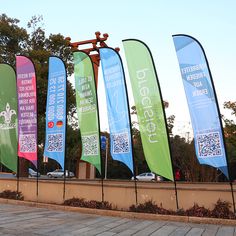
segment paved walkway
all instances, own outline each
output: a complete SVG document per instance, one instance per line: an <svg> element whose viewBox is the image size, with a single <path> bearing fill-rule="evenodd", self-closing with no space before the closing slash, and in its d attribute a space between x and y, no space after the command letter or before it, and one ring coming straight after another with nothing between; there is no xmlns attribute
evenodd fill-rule
<svg viewBox="0 0 236 236"><path fill-rule="evenodd" d="M174 236L221 236L236 236L236 227L227 226L208 225L181 223L162 221L136 220L116 217L100 216L88 214L51 210L40 208L16 205L4 204L0 204L0 235L9 236L19 236L44 235L55 236L68 235L90 236L94 235L101 236L110 236L114 235L118 236L127 236L131 235L136 236L167 236L165 235Z"/></svg>

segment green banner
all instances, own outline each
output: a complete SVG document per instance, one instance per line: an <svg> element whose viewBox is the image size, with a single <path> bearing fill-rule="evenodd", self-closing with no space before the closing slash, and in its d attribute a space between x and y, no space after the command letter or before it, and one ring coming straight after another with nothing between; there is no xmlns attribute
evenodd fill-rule
<svg viewBox="0 0 236 236"><path fill-rule="evenodd" d="M149 49L145 44L137 40L124 40L123 42L131 83L136 108L143 148L146 160L151 171L164 177L170 180L173 180L173 174L170 153L169 148L168 137L160 90L152 57Z"/></svg>
<svg viewBox="0 0 236 236"><path fill-rule="evenodd" d="M95 84L93 66L90 57L86 53L80 52L74 52L74 69L75 81L76 95L77 111L82 142L82 155L81 160L88 162L95 166L101 174L101 168L100 145L100 135L98 117L97 101L96 88Z"/></svg>
<svg viewBox="0 0 236 236"><path fill-rule="evenodd" d="M17 103L16 82L16 75L14 69L10 66L6 64L0 64L0 162L12 171L17 172Z"/></svg>

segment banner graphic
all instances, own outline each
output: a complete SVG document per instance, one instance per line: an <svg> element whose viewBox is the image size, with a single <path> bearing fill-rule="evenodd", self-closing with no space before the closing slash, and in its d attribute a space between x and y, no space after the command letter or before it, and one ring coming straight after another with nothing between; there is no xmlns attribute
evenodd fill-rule
<svg viewBox="0 0 236 236"><path fill-rule="evenodd" d="M37 99L36 92L37 94L36 85L36 78L34 66L32 61L28 58L24 56L16 56L17 83L18 103L18 156L26 159L30 161L37 167Z"/></svg>
<svg viewBox="0 0 236 236"><path fill-rule="evenodd" d="M165 116L163 108L163 101L162 101L160 89L151 53L147 46L141 41L131 39L129 40L124 40L123 43L130 77L133 94L136 108L144 154L148 165L151 171L164 177L170 180L173 180L173 174L171 160Z"/></svg>
<svg viewBox="0 0 236 236"><path fill-rule="evenodd" d="M65 152L66 128L66 84L67 78L65 66L61 59L57 57L51 56L49 59L48 89L47 94L46 119L46 139L45 143L44 156L48 157L57 161L60 165L62 170L63 168L64 170Z"/></svg>
<svg viewBox="0 0 236 236"><path fill-rule="evenodd" d="M16 75L14 69L10 65L4 64L0 64L0 162L5 166L11 170L17 173L17 103L16 82Z"/></svg>
<svg viewBox="0 0 236 236"><path fill-rule="evenodd" d="M229 178L222 132L220 120L220 115L218 111L217 104L212 78L208 67L208 63L203 49L199 42L190 36L184 35L175 35L173 38L183 82L184 87L190 113L194 134L194 139L196 154L200 164L204 164L212 166L219 169Z"/></svg>
<svg viewBox="0 0 236 236"><path fill-rule="evenodd" d="M107 107L108 113L108 119L110 134L110 152L113 159L125 163L133 174L133 167L132 146L131 141L130 122L128 105L125 81L122 62L120 56L114 49L110 48L99 48L101 62L103 71L103 76L106 94Z"/></svg>
<svg viewBox="0 0 236 236"><path fill-rule="evenodd" d="M100 144L100 133L98 117L98 111L96 90L93 67L90 57L86 53L80 52L73 52L74 60L74 71L75 81L76 95L77 111L82 141L82 153L81 160L88 162L95 166L101 174L101 167Z"/></svg>

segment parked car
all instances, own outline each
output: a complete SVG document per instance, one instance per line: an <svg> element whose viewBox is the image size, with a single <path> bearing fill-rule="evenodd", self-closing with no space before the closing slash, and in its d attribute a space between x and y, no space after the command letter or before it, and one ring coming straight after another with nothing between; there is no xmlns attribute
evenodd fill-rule
<svg viewBox="0 0 236 236"><path fill-rule="evenodd" d="M156 181L154 180L159 181L163 181L163 177L158 175L155 175L155 174L151 172L146 172L148 173L143 173L136 176L136 179L142 181ZM132 180L134 180L134 177L132 177Z"/></svg>
<svg viewBox="0 0 236 236"><path fill-rule="evenodd" d="M40 177L40 173L33 170L33 169L30 168L28 169L29 177L38 177L36 176Z"/></svg>
<svg viewBox="0 0 236 236"><path fill-rule="evenodd" d="M53 178L51 177L58 178L63 178L64 176L64 170L60 169L57 169L51 172L48 172L47 175L49 178ZM65 173L66 173L66 177L69 177L70 178L75 176L73 172L66 170Z"/></svg>

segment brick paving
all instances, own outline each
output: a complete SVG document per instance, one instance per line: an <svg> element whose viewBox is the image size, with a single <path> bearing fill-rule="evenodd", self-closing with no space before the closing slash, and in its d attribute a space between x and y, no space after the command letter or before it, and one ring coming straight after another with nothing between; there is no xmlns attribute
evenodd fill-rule
<svg viewBox="0 0 236 236"><path fill-rule="evenodd" d="M236 236L236 225L232 226L201 224L185 223L166 221L158 221L122 218L119 217L103 216L74 212L70 212L25 206L6 204L0 204L0 235L9 236L44 236L42 235L55 236L68 235L91 236L95 235L100 236L111 236L115 235L120 236L127 236L131 235L136 236L198 236Z"/></svg>

